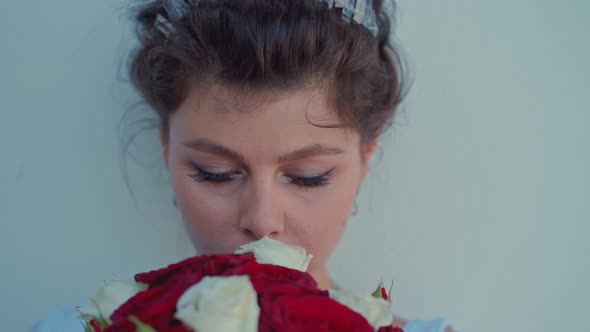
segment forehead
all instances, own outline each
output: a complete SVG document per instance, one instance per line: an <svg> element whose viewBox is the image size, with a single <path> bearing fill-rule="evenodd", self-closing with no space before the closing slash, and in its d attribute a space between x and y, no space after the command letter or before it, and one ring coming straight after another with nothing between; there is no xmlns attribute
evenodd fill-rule
<svg viewBox="0 0 590 332"><path fill-rule="evenodd" d="M343 147L358 146L359 136L353 131L341 128L324 128L342 124L337 114L330 106L327 93L320 89L305 89L283 92L266 92L245 94L227 87L214 85L208 87L192 89L183 104L170 118L170 130L171 140L181 143L180 141L198 138L207 138L236 149L249 149L253 147L278 153L291 149L295 149L307 144L328 144Z"/></svg>

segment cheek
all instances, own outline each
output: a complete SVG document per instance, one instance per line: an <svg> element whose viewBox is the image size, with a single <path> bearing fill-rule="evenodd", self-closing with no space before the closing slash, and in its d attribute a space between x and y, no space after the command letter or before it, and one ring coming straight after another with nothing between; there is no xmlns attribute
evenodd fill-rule
<svg viewBox="0 0 590 332"><path fill-rule="evenodd" d="M179 209L188 234L195 248L202 254L225 253L235 250L235 242L240 240L233 241L232 236L238 235L235 222L237 213L234 202L226 196L220 195L215 195L204 185L196 182L184 174L180 174L175 178L174 185L174 189Z"/></svg>
<svg viewBox="0 0 590 332"><path fill-rule="evenodd" d="M306 201L304 205L292 210L289 226L296 227L298 240L307 245L312 251L314 255L316 264L324 264L332 253L340 240L347 225L355 200L358 181L350 180L354 177L348 177L346 181L331 184L328 188L321 190L310 199Z"/></svg>

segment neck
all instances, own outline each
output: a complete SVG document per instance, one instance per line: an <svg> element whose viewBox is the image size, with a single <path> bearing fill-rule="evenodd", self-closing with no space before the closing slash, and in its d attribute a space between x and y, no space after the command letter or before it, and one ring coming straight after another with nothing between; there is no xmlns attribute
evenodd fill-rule
<svg viewBox="0 0 590 332"><path fill-rule="evenodd" d="M328 272L327 269L322 269L322 270L310 272L318 284L318 288L324 290L334 289L337 288L336 286L330 277Z"/></svg>

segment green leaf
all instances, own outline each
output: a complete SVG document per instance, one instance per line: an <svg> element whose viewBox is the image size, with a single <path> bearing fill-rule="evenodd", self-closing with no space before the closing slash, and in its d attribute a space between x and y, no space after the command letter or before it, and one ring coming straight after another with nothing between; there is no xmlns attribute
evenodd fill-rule
<svg viewBox="0 0 590 332"><path fill-rule="evenodd" d="M381 286L378 286L377 288L371 295L376 298L381 298Z"/></svg>
<svg viewBox="0 0 590 332"><path fill-rule="evenodd" d="M371 294L373 297L378 298L382 298L382 291L383 283L381 280L378 285L376 290L372 293Z"/></svg>
<svg viewBox="0 0 590 332"><path fill-rule="evenodd" d="M99 314L97 318L97 316L82 314L79 309L78 307L77 310L79 313L79 318L80 318L88 322L93 319L96 319L99 323L101 329L105 329L110 326L111 322L110 323L110 319L104 317L104 316L100 308L93 299L92 301L97 309Z"/></svg>
<svg viewBox="0 0 590 332"><path fill-rule="evenodd" d="M106 318L104 316L101 309L100 308L97 303L93 300L92 301L98 310L99 314L99 317L95 317L98 321L100 325L101 329L106 329L110 324L109 320Z"/></svg>
<svg viewBox="0 0 590 332"><path fill-rule="evenodd" d="M390 286L388 294L388 301L391 305L392 303L392 295L393 283L393 279L391 285L392 286Z"/></svg>
<svg viewBox="0 0 590 332"><path fill-rule="evenodd" d="M94 332L94 330L89 323L90 322L85 321L83 324L84 330L86 332Z"/></svg>
<svg viewBox="0 0 590 332"><path fill-rule="evenodd" d="M130 316L129 319L131 321L134 323L135 323L136 327L137 327L136 332L155 332L157 331L150 326L140 321L137 317L133 316Z"/></svg>
<svg viewBox="0 0 590 332"><path fill-rule="evenodd" d="M96 318L98 321L100 325L101 329L105 329L110 325L109 321L104 318L101 313L100 317Z"/></svg>

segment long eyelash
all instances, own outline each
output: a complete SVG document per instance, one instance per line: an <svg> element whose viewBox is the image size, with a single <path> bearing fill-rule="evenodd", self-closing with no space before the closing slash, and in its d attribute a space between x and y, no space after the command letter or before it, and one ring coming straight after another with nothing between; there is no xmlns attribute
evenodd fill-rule
<svg viewBox="0 0 590 332"><path fill-rule="evenodd" d="M204 170L200 167L194 164L190 165L195 169L197 173L188 175L192 178L198 182L203 182L222 183L232 181L232 177L233 173L228 172L224 173L216 173L208 172ZM304 188L315 188L327 185L329 182L328 175L335 169L333 168L328 171L322 174L316 176L308 177L291 177L290 183L291 183Z"/></svg>
<svg viewBox="0 0 590 332"><path fill-rule="evenodd" d="M327 185L329 182L328 176L334 169L330 170L317 176L309 177L292 177L290 183L303 187L308 188L315 188Z"/></svg>
<svg viewBox="0 0 590 332"><path fill-rule="evenodd" d="M196 165L192 164L192 167L198 172L194 174L189 174L189 177L193 178L195 181L202 182L207 182L220 183L227 182L232 180L231 173L213 173L205 171L201 168Z"/></svg>

